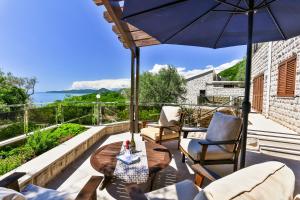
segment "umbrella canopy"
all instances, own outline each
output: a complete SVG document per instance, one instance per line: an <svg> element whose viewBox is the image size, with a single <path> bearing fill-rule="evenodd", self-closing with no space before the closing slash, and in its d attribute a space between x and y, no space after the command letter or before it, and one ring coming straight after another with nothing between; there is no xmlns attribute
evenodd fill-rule
<svg viewBox="0 0 300 200"><path fill-rule="evenodd" d="M131 24L144 31L158 40L162 43L186 45L216 48L247 44L248 38L248 12L254 10L253 42L262 42L287 39L299 35L300 31L300 27L299 23L296 19L300 19L300 1L292 0L254 0L253 9L251 9L249 0L176 0L151 0L146 1L136 0L127 0L124 5L123 20Z"/></svg>
<svg viewBox="0 0 300 200"><path fill-rule="evenodd" d="M300 1L294 0L150 0L125 0L123 15L123 20L144 31L158 40L162 43L218 48L247 44L247 53L245 83L245 94L243 104L243 136L241 158L241 168L245 166L245 161L247 138L248 117L251 107L250 100L251 69L252 43L283 40L296 36L300 34L300 26L296 20L300 18Z"/></svg>

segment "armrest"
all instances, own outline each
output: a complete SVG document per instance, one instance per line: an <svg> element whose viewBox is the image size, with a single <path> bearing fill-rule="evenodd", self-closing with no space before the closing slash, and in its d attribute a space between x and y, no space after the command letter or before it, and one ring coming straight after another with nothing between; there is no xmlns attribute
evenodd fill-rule
<svg viewBox="0 0 300 200"><path fill-rule="evenodd" d="M204 145L221 145L230 144L234 144L238 141L236 140L220 141L214 141L206 140L202 140L198 142L199 144Z"/></svg>
<svg viewBox="0 0 300 200"><path fill-rule="evenodd" d="M192 170L197 174L202 176L206 178L211 181L214 181L222 177L220 176L214 172L210 170L199 164L194 164L192 165L191 166Z"/></svg>
<svg viewBox="0 0 300 200"><path fill-rule="evenodd" d="M77 196L75 200L96 200L97 198L96 190L99 185L101 182L103 178L104 177L98 176L92 176L88 182L86 184L81 190Z"/></svg>
<svg viewBox="0 0 300 200"><path fill-rule="evenodd" d="M147 200L147 198L142 190L135 184L133 184L126 186L126 189L131 200Z"/></svg>
<svg viewBox="0 0 300 200"><path fill-rule="evenodd" d="M157 128L166 128L177 127L175 125L169 126L163 126L159 124L151 123L146 125L149 126Z"/></svg>
<svg viewBox="0 0 300 200"><path fill-rule="evenodd" d="M16 172L12 174L5 178L0 181L0 187L4 187L16 190L16 191L20 191L19 185L18 183L18 179L27 174L23 172Z"/></svg>

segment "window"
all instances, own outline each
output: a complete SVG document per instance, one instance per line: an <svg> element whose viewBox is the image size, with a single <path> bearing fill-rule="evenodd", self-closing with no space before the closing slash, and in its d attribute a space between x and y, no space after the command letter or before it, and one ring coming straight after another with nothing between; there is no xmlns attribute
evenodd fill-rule
<svg viewBox="0 0 300 200"><path fill-rule="evenodd" d="M297 58L298 57L294 56L293 57L281 63L278 68L278 78L277 95L281 97L293 97L295 92L295 88L296 72Z"/></svg>
<svg viewBox="0 0 300 200"><path fill-rule="evenodd" d="M206 90L200 90L200 96L206 96Z"/></svg>

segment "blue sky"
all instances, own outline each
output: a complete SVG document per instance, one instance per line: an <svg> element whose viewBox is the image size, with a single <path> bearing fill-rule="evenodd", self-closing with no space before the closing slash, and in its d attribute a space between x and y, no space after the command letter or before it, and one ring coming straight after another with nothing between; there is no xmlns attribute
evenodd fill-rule
<svg viewBox="0 0 300 200"><path fill-rule="evenodd" d="M95 5L92 0L28 0L24 1L16 0L0 0L0 68L6 72L11 72L16 75L29 77L34 76L38 78L37 91L70 89L74 82L83 81L92 81L105 79L109 79L105 83L111 83L116 79L128 79L130 75L130 55L128 50L124 49L111 29L111 24L106 23L102 16L103 8ZM141 49L141 70L146 71L153 70L154 65L159 68L165 64L171 64L180 68L183 73L192 72L196 72L211 65L216 67L225 63L229 63L234 60L243 58L245 54L245 46L214 50L206 48L180 46L176 45L159 45Z"/></svg>

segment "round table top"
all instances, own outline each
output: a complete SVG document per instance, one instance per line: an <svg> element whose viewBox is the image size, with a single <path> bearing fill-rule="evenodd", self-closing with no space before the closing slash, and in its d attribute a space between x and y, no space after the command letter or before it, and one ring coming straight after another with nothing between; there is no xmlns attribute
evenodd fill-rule
<svg viewBox="0 0 300 200"><path fill-rule="evenodd" d="M183 132L206 132L207 130L207 128L198 127L188 126L183 126L182 129Z"/></svg>
<svg viewBox="0 0 300 200"><path fill-rule="evenodd" d="M113 176L117 161L116 157L120 152L123 142L117 142L115 143L110 144L100 147L91 157L90 162L93 168L97 171L107 176ZM149 172L150 175L157 172L162 169L166 168L169 164L172 158L170 151L165 147L161 145L155 143L149 142L145 142L147 156Z"/></svg>

